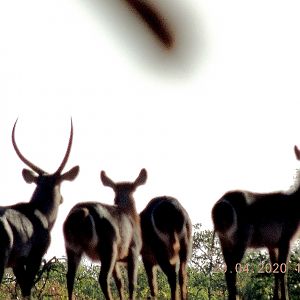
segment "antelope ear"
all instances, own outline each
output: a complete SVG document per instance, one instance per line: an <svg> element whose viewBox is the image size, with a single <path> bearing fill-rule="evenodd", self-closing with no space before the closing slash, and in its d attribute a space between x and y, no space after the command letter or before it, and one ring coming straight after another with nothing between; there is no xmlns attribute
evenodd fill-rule
<svg viewBox="0 0 300 300"><path fill-rule="evenodd" d="M142 169L140 172L139 176L137 178L134 183L135 186L137 186L145 184L145 183L147 179L147 173L146 169Z"/></svg>
<svg viewBox="0 0 300 300"><path fill-rule="evenodd" d="M74 167L60 176L60 181L66 180L68 181L72 181L76 178L78 174L80 169L79 166L76 166Z"/></svg>
<svg viewBox="0 0 300 300"><path fill-rule="evenodd" d="M22 171L22 175L24 179L26 182L27 183L34 183L32 182L36 183L37 181L38 176L31 170L27 169L23 169Z"/></svg>
<svg viewBox="0 0 300 300"><path fill-rule="evenodd" d="M101 175L100 173L101 180L104 186L107 186L112 188L113 190L115 187L115 183L108 177L107 176L105 172L106 171L101 171Z"/></svg>
<svg viewBox="0 0 300 300"><path fill-rule="evenodd" d="M300 160L300 150L299 149L295 144L294 149L294 150L297 160Z"/></svg>

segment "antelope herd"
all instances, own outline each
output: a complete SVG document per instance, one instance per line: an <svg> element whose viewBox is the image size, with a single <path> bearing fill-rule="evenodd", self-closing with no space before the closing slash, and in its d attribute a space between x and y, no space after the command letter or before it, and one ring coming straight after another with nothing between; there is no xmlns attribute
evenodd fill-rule
<svg viewBox="0 0 300 300"><path fill-rule="evenodd" d="M115 194L114 205L109 205L98 202L82 202L75 205L69 213L63 225L63 230L68 264L67 281L68 298L72 299L73 289L76 272L82 256L85 255L93 261L101 261L101 270L99 276L99 283L106 299L113 300L109 286L112 275L114 279L121 299L125 299L119 264L123 262L127 264L130 299L135 299L135 289L137 281L137 274L138 258L141 253L146 268L152 299L157 298L154 269L157 264L166 273L171 289L172 299L178 299L178 295L176 279L177 275L176 265L179 265L179 281L182 300L187 299L187 261L191 252L191 222L186 211L174 197L159 197L151 200L146 208L138 215L133 194L138 186L143 185L147 179L147 171L143 168L136 179L132 182L113 182L103 170L100 175L103 185L112 188ZM61 182L65 180L71 181L75 179L79 172L79 165L62 174L70 154L73 138L73 124L71 119L71 130L67 150L61 164L53 174L49 174L28 160L20 151L15 140L16 120L12 132L12 143L15 151L22 162L31 169L23 169L22 175L27 183L35 183L37 186L30 201L0 208L0 283L3 277L5 268L11 267L21 290L24 299L30 299L35 277L40 267L42 259L50 244L51 239L50 232L56 220L59 205L64 201L60 191ZM169 217L166 225L166 216Z"/></svg>
<svg viewBox="0 0 300 300"><path fill-rule="evenodd" d="M143 168L133 182L115 182L102 171L100 177L103 185L112 188L115 194L114 204L110 205L97 202L79 202L71 209L63 225L68 268L66 276L67 282L68 298L72 300L73 288L77 269L83 255L101 263L99 283L106 299L113 300L110 288L110 280L113 275L121 299L125 299L119 264L127 264L129 290L129 299L134 300L137 281L137 268L139 255L141 255L148 279L152 299L157 299L156 269L157 265L166 274L170 287L172 300L187 299L187 265L192 246L192 227L189 215L177 199L167 196L156 197L138 214L133 195L137 187L146 183L147 171ZM236 190L225 193L212 208L212 218L215 231L218 235L227 269L225 275L228 291L228 299L238 299L236 284L236 265L240 263L248 247L259 248L264 247L268 249L272 266L287 264L291 241L296 234L300 223L299 213L300 209L300 182L296 182L294 187L290 191L261 194L246 191ZM56 219L59 205L63 202L59 184L64 180L73 181L79 173L79 165L62 174L70 154L73 137L73 124L71 119L71 130L67 149L61 164L53 174L49 174L25 158L19 149L15 139L17 120L12 129L12 143L15 151L22 162L31 169L23 169L22 175L27 183L33 182L37 185L30 201L0 208L0 282L6 268L11 266L24 299L29 299L36 275L40 267L42 259L50 244L50 233ZM274 272L275 277L274 292L274 299L288 299L286 272ZM294 150L297 159L300 160L300 150L295 146ZM178 290L177 277L180 282Z"/></svg>
<svg viewBox="0 0 300 300"><path fill-rule="evenodd" d="M102 171L100 177L103 185L112 188L115 194L114 204L110 205L97 202L79 202L71 209L63 225L68 268L66 276L67 282L68 298L72 299L73 289L76 272L83 255L101 263L99 283L106 299L113 300L110 288L110 280L113 275L121 299L125 299L119 264L127 264L129 290L129 299L135 299L135 289L137 282L137 268L139 255L141 255L148 279L152 299L157 299L156 269L157 265L166 274L170 287L172 300L187 299L187 265L192 246L192 227L189 215L177 199L167 196L153 198L139 215L133 195L137 187L146 183L147 171L143 168L133 182L115 182ZM300 182L296 182L294 188L288 191L260 194L247 191L236 190L225 193L212 208L212 218L215 231L218 235L227 269L225 275L228 291L228 299L238 299L236 284L236 265L240 263L248 247L259 248L264 247L268 249L272 266L287 264L291 241L298 231L300 220L299 214L300 208ZM71 130L67 149L61 164L53 174L49 174L28 160L20 151L15 140L16 120L12 132L12 144L17 155L30 169L23 169L22 175L27 183L35 183L36 187L30 201L0 208L0 283L6 268L11 266L24 299L29 299L36 275L40 267L42 259L50 244L50 233L56 219L59 205L64 201L59 189L63 180L73 181L79 173L79 165L62 174L70 154L73 138L73 124L71 119ZM274 292L274 299L288 299L286 272L274 272L275 277ZM294 149L297 160L300 160L300 151L295 145ZM176 288L178 276L180 289Z"/></svg>

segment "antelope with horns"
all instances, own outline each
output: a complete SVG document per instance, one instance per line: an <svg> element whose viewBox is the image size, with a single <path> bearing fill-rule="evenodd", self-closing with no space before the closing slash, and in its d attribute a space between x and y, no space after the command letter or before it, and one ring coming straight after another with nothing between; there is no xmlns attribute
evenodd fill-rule
<svg viewBox="0 0 300 300"><path fill-rule="evenodd" d="M215 231L219 237L224 258L227 268L225 275L229 295L228 299L237 299L236 278L236 266L242 259L246 249L249 247L256 248L264 247L268 249L273 272L275 277L274 294L274 299L288 299L288 294L286 278L286 271L291 241L296 234L300 223L300 182L299 177L292 190L285 192L277 192L262 194L239 190L227 192L214 206L212 210L212 215ZM295 145L294 149L297 159L300 160L300 151Z"/></svg>
<svg viewBox="0 0 300 300"><path fill-rule="evenodd" d="M143 261L148 278L148 282L150 287L152 299L157 299L156 266L158 265L166 275L171 289L171 299L174 300L178 299L177 284L177 268L179 264L179 282L182 300L187 300L187 273L186 269L188 259L191 253L192 243L192 227L190 219L187 212L182 206L177 199L167 196L153 198L140 214L143 245L141 253Z"/></svg>
<svg viewBox="0 0 300 300"><path fill-rule="evenodd" d="M137 187L144 184L147 178L147 172L143 168L137 178L134 182L126 182L114 183L102 170L101 175L102 183L106 186L110 187L115 191L114 205L109 205L96 202L85 202L79 203L72 208L65 221L63 227L68 264L67 279L68 297L72 300L74 281L77 269L83 254L87 255L92 260L97 261L101 261L101 270L99 276L99 283L106 299L113 300L109 286L111 275L114 277L117 287L119 293L120 299L124 300L123 288L123 284L119 268L119 262L127 263L129 287L129 298L133 300L137 277L137 270L138 258L142 245L139 216L136 210L133 194Z"/></svg>
<svg viewBox="0 0 300 300"><path fill-rule="evenodd" d="M35 183L37 186L29 202L27 203L20 203L10 206L0 207L0 283L2 280L5 267L11 267L16 277L17 282L20 287L22 295L25 299L30 299L31 290L33 286L35 276L39 269L41 262L43 256L46 252L50 243L50 232L55 222L59 206L63 199L60 193L60 185L63 180L74 180L79 171L78 165L62 175L62 171L68 160L72 144L73 134L73 128L71 120L71 131L67 150L62 162L59 167L53 174L49 174L38 167L23 156L17 146L15 139L15 135L16 121L13 128L12 135L12 141L14 149L19 157L31 170L27 169L23 169L22 175L27 183Z"/></svg>

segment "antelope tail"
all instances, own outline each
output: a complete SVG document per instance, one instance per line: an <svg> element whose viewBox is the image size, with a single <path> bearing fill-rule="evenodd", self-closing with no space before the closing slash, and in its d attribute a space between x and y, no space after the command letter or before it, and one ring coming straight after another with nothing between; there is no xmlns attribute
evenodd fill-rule
<svg viewBox="0 0 300 300"><path fill-rule="evenodd" d="M64 234L68 242L72 244L79 244L87 241L91 243L94 237L95 233L95 226L94 221L87 208L76 208L70 213L65 222L63 226ZM76 235L72 234L76 231Z"/></svg>
<svg viewBox="0 0 300 300"><path fill-rule="evenodd" d="M215 231L220 232L224 232L226 231L233 226L236 220L236 213L233 207L230 203L225 200L222 199L217 202L213 208L212 213L212 217L214 225Z"/></svg>

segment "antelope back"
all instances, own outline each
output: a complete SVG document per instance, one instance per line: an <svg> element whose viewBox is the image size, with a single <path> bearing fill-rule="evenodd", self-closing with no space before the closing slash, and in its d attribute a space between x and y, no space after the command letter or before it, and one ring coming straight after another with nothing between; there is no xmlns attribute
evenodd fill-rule
<svg viewBox="0 0 300 300"><path fill-rule="evenodd" d="M140 214L141 222L141 227L143 239L143 251L150 252L156 251L158 256L162 248L168 255L170 259L176 259L181 248L186 248L182 251L187 251L187 256L189 256L191 251L191 238L192 228L190 219L186 211L179 202L178 200L172 197L165 196L163 197L158 197L151 200L146 207Z"/></svg>
<svg viewBox="0 0 300 300"><path fill-rule="evenodd" d="M133 182L122 182L116 183L109 178L103 170L101 173L101 180L104 185L112 188L115 193L114 205L109 205L97 202L83 202L79 203L72 208L64 223L64 234L67 248L71 248L75 251L84 252L92 259L101 260L99 249L103 249L114 243L118 244L119 253L119 257L125 257L129 247L133 239L141 240L140 233L140 226L139 217L135 205L133 194L138 186L145 183L147 176L146 170L142 169L137 179Z"/></svg>

